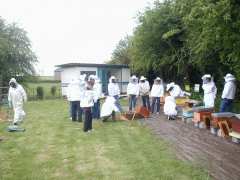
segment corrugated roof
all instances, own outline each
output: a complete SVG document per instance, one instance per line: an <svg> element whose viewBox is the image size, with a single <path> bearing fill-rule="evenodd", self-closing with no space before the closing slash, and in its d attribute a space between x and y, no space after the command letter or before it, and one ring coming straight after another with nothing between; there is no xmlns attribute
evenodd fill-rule
<svg viewBox="0 0 240 180"><path fill-rule="evenodd" d="M99 64L83 63L69 63L65 64L57 65L55 66L60 68L75 67L98 67L113 68L129 68L128 65L124 64Z"/></svg>

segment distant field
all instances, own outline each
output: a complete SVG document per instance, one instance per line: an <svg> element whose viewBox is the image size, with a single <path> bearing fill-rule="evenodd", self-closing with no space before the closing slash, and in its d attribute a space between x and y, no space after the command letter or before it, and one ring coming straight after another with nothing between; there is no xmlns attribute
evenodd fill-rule
<svg viewBox="0 0 240 180"><path fill-rule="evenodd" d="M54 80L54 76L39 76L38 79L40 80L44 80L42 81L47 80Z"/></svg>
<svg viewBox="0 0 240 180"><path fill-rule="evenodd" d="M46 83L48 82L38 82L36 83L27 83L25 86L25 88L29 97L33 97L36 96L37 92L37 87L43 87L44 91L44 98L51 98L53 97L51 93L51 88L54 86L56 86L57 90L56 91L56 96L59 97L61 96L61 83L52 82Z"/></svg>

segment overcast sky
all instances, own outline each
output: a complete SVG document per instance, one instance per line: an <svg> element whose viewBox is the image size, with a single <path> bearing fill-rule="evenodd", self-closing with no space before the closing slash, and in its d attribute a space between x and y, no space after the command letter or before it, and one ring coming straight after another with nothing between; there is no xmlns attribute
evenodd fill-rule
<svg viewBox="0 0 240 180"><path fill-rule="evenodd" d="M6 0L1 3L0 10L0 14L8 23L15 22L27 31L28 35L32 42L33 49L37 56L40 63L37 67L41 74L48 75L53 75L54 65L71 62L102 63L110 59L111 54L119 40L128 34L131 34L137 22L135 17L139 11L143 11L145 7L149 5L153 0Z"/></svg>

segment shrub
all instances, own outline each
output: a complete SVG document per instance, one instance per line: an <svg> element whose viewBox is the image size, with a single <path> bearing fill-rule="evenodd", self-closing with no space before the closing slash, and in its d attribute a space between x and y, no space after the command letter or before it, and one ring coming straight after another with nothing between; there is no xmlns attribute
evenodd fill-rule
<svg viewBox="0 0 240 180"><path fill-rule="evenodd" d="M52 86L51 89L51 95L55 97L57 88L56 86Z"/></svg>
<svg viewBox="0 0 240 180"><path fill-rule="evenodd" d="M42 100L44 97L44 91L43 87L39 86L37 88L37 98Z"/></svg>

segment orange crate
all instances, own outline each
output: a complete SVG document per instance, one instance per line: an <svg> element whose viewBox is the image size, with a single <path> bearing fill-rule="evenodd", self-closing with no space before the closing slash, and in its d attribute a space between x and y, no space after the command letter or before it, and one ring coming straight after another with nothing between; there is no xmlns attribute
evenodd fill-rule
<svg viewBox="0 0 240 180"><path fill-rule="evenodd" d="M212 112L207 111L204 111L200 112L194 112L194 116L193 121L195 122L199 122L204 120L204 117L209 116L211 116Z"/></svg>

